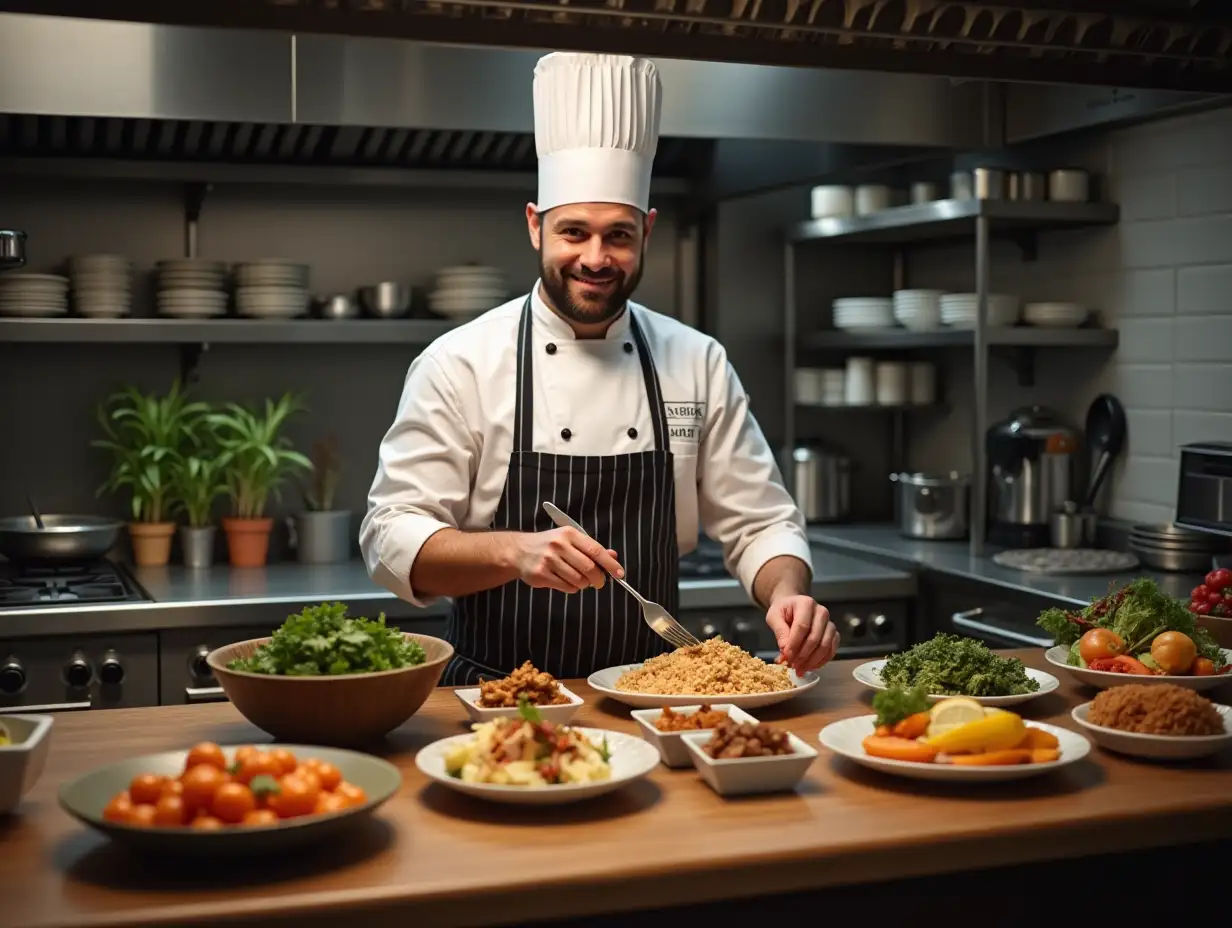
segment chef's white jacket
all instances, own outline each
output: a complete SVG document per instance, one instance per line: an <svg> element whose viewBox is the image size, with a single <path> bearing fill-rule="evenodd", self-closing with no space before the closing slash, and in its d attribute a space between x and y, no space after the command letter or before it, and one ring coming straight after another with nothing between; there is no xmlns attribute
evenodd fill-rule
<svg viewBox="0 0 1232 928"><path fill-rule="evenodd" d="M421 606L432 600L416 595L410 584L411 568L424 542L439 529L488 530L503 490L513 443L517 330L526 296L521 296L436 339L409 367L396 419L384 438L360 533L361 548L371 577L400 598ZM774 457L748 406L748 398L718 341L673 319L630 302L655 361L663 393L674 459L678 549L682 555L696 548L699 528L722 545L727 568L750 593L758 570L773 557L790 554L812 567L803 518L784 486ZM534 451L566 455L608 455L654 450L654 436L644 379L636 351L630 353L629 310L611 325L604 339L577 340L570 326L542 302L537 284L533 293Z"/></svg>

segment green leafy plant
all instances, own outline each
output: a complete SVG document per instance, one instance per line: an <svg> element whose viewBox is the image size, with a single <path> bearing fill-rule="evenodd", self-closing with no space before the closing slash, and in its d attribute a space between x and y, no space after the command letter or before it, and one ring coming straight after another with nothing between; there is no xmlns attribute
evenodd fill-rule
<svg viewBox="0 0 1232 928"><path fill-rule="evenodd" d="M192 453L177 459L172 465L172 501L173 511L183 511L190 527L201 528L211 525L211 512L214 500L228 492L227 473L228 453L207 447L196 449Z"/></svg>
<svg viewBox="0 0 1232 928"><path fill-rule="evenodd" d="M310 511L329 511L333 509L334 501L341 474L341 462L336 438L330 437L316 443L313 448L312 459L313 469L310 481L304 488L305 507Z"/></svg>
<svg viewBox="0 0 1232 928"><path fill-rule="evenodd" d="M295 471L311 471L313 466L309 459L291 447L291 441L279 433L292 415L304 408L300 400L289 392L276 401L267 398L262 409L234 403L227 404L207 417L226 460L225 472L226 492L232 499L234 516L248 520L263 517L270 495L277 498L280 484Z"/></svg>
<svg viewBox="0 0 1232 928"><path fill-rule="evenodd" d="M176 380L166 395L145 394L130 386L110 396L97 410L97 417L106 437L92 442L93 446L109 451L114 461L110 474L97 494L127 490L131 493L131 513L133 521L153 523L164 522L172 505L172 476L176 463L195 440L196 430L204 420L209 406L200 402L191 402Z"/></svg>

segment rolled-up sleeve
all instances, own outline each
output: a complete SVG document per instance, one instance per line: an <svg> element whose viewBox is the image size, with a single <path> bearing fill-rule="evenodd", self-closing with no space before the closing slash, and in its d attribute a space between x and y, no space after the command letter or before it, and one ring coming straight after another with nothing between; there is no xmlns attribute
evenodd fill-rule
<svg viewBox="0 0 1232 928"><path fill-rule="evenodd" d="M442 528L458 528L467 512L473 470L478 458L478 448L464 418L457 392L438 359L423 353L410 365L395 420L381 444L377 472L368 497L368 509L360 527L360 545L370 578L396 595L418 606L430 605L436 598L417 597L411 585L411 569L425 541Z"/></svg>
<svg viewBox="0 0 1232 928"><path fill-rule="evenodd" d="M705 533L722 545L727 566L752 598L754 580L761 569L770 559L785 555L799 558L812 573L812 563L803 517L786 489L772 451L749 408L748 398L722 347L713 342L707 362L710 399L699 454L699 517Z"/></svg>

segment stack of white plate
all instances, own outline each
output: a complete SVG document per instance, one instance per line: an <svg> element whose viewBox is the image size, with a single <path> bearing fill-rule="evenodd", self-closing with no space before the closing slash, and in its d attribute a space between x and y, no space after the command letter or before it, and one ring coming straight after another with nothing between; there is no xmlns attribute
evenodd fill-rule
<svg viewBox="0 0 1232 928"><path fill-rule="evenodd" d="M66 314L68 309L68 279L62 276L36 273L9 271L0 274L0 315L11 316L57 316Z"/></svg>
<svg viewBox="0 0 1232 928"><path fill-rule="evenodd" d="M259 261L235 265L236 306L239 313L244 316L289 318L305 314L308 306L309 266L278 259L264 259Z"/></svg>
<svg viewBox="0 0 1232 928"><path fill-rule="evenodd" d="M887 298L871 297L847 297L833 300L833 318L835 327L842 330L853 331L890 328L895 325L892 299Z"/></svg>
<svg viewBox="0 0 1232 928"><path fill-rule="evenodd" d="M944 291L921 289L906 289L893 292L893 314L896 321L911 331L928 331L937 329L941 323L940 301Z"/></svg>
<svg viewBox="0 0 1232 928"><path fill-rule="evenodd" d="M463 318L477 315L493 308L505 300L508 292L504 273L498 268L475 265L463 265L443 269L437 273L435 289L429 296L429 308L436 314L453 318Z"/></svg>
<svg viewBox="0 0 1232 928"><path fill-rule="evenodd" d="M157 284L157 306L159 314L187 318L211 317L225 315L227 306L227 268L224 262L195 258L161 260L156 264Z"/></svg>
<svg viewBox="0 0 1232 928"><path fill-rule="evenodd" d="M132 261L123 256L99 254L72 256L68 263L75 307L81 315L92 317L116 317L128 314L131 310Z"/></svg>
<svg viewBox="0 0 1232 928"><path fill-rule="evenodd" d="M974 328L978 309L978 295L974 293L946 293L940 299L941 320L946 325L958 328ZM990 293L987 297L987 324L992 327L1006 327L1015 325L1019 317L1019 300L1015 295Z"/></svg>
<svg viewBox="0 0 1232 928"><path fill-rule="evenodd" d="M1073 328L1081 326L1089 317L1089 309L1080 304L1067 302L1041 302L1027 304L1024 308L1023 315L1024 321L1033 326L1065 328Z"/></svg>

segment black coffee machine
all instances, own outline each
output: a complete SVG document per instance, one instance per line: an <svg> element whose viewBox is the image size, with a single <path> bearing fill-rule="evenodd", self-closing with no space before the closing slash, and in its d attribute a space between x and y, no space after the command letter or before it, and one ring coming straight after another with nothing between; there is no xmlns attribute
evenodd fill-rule
<svg viewBox="0 0 1232 928"><path fill-rule="evenodd" d="M0 230L0 270L8 270L22 267L25 263L25 253L26 233L16 230Z"/></svg>
<svg viewBox="0 0 1232 928"><path fill-rule="evenodd" d="M989 477L988 500L988 542L998 547L1019 548L1047 547L1050 543L1051 515L1067 501L1076 499L1081 434L1064 422L1058 413L1040 406L1030 406L1015 410L1008 418L993 425L986 434L986 449Z"/></svg>

